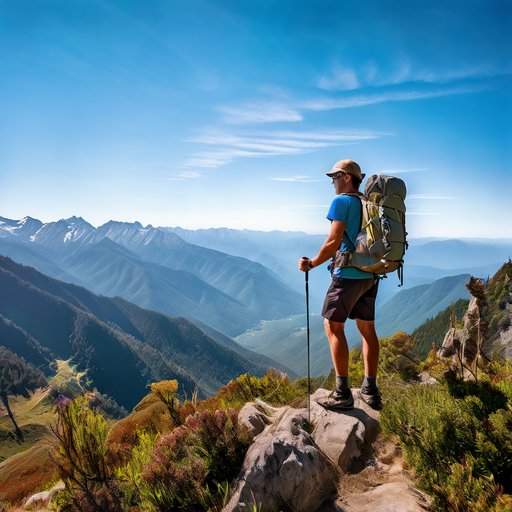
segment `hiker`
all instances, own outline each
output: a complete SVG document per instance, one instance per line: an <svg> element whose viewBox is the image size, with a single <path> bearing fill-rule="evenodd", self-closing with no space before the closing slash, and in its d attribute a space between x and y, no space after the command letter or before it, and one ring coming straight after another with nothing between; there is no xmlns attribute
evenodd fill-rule
<svg viewBox="0 0 512 512"><path fill-rule="evenodd" d="M373 408L378 409L382 406L380 393L376 383L377 370L379 355L379 344L374 324L375 304L379 281L376 275L352 266L332 268L332 281L326 293L322 311L325 332L330 346L331 356L336 376L336 387L327 397L318 399L318 403L326 408L336 410L345 410L353 408L354 400L348 379L349 353L343 326L348 318L354 319L362 338L362 350L364 361L365 375L360 392L360 398ZM328 260L334 257L339 248L342 252L354 251L357 237L361 227L362 206L359 197L359 187L365 176L356 162L352 160L340 160L325 174L332 179L336 194L327 213L327 219L331 221L329 233L316 256L312 258L302 257L298 263L299 270L305 272L321 265Z"/></svg>

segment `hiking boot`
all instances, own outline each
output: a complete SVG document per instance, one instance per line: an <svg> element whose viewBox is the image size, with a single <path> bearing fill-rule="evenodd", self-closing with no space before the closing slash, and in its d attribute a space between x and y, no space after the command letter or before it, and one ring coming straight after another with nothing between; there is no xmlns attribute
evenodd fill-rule
<svg viewBox="0 0 512 512"><path fill-rule="evenodd" d="M326 409L335 411L338 410L349 410L353 408L354 402L351 390L349 389L345 391L341 392L335 389L336 390L331 391L328 396L315 399L317 403Z"/></svg>
<svg viewBox="0 0 512 512"><path fill-rule="evenodd" d="M379 411L382 407L382 400L380 392L378 388L373 389L369 389L362 386L359 393L359 398L368 405L372 408Z"/></svg>

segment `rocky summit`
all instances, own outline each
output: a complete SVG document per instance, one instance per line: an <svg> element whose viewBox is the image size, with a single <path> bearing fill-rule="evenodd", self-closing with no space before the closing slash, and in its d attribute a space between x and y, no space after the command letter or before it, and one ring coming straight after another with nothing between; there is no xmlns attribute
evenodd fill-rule
<svg viewBox="0 0 512 512"><path fill-rule="evenodd" d="M339 412L329 411L317 404L315 400L328 394L329 390L320 388L311 396L311 410L309 422L307 409L288 406L274 407L260 400L246 403L239 412L239 421L247 426L255 437L246 454L240 474L234 484L234 491L228 504L224 507L223 512L238 512L250 510L256 502L264 510L291 510L298 512L372 511L417 512L428 510L428 499L412 485L402 468L399 453L374 446L379 430L379 413L368 406L360 399L356 399L354 410ZM353 389L354 396L358 397L358 389Z"/></svg>

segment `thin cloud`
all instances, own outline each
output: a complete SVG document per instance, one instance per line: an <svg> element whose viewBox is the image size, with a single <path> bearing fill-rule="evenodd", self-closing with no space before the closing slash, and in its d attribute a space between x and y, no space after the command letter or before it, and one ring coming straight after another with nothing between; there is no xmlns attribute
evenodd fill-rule
<svg viewBox="0 0 512 512"><path fill-rule="evenodd" d="M498 74L494 69L478 67L441 73L428 70L415 71L408 62L404 61L394 70L383 78L374 63L362 68L361 79L357 77L355 71L347 68L336 68L328 75L321 77L317 80L317 86L334 94L301 100L284 97L277 99L253 101L236 105L221 105L216 108L222 114L224 123L239 125L303 121L305 111L325 111L361 107L390 102L404 102L477 92L492 89L493 83L486 79L510 76L511 72L508 68ZM472 81L464 83L465 79L472 79ZM362 93L362 87L368 88Z"/></svg>
<svg viewBox="0 0 512 512"><path fill-rule="evenodd" d="M273 154L292 153L304 149L318 149L330 145L329 142L319 140L315 141L305 140L296 140L278 137L277 135L271 137L267 136L238 136L218 134L219 135L207 135L194 138L189 141L207 145L224 146L228 146L233 148L258 152L268 154Z"/></svg>
<svg viewBox="0 0 512 512"><path fill-rule="evenodd" d="M424 194L410 194L412 195L408 195L408 199L412 199L431 200L452 200L456 198L453 196L434 195Z"/></svg>
<svg viewBox="0 0 512 512"><path fill-rule="evenodd" d="M204 148L214 148L200 151L187 160L184 165L187 168L216 168L227 164L238 158L252 158L270 156L297 155L329 147L335 147L354 144L362 141L376 139L385 135L381 133L368 131L357 131L352 133L347 131L320 131L315 133L296 131L255 132L251 133L237 134L226 132L213 132L209 131L187 140L187 141L200 145Z"/></svg>
<svg viewBox="0 0 512 512"><path fill-rule="evenodd" d="M377 139L383 136L393 135L388 132L363 131L354 131L348 132L344 131L322 132L279 131L274 133L275 136L293 139L295 138L302 139L314 140L346 142Z"/></svg>
<svg viewBox="0 0 512 512"><path fill-rule="evenodd" d="M442 84L459 80L505 76L509 74L508 70L498 69L494 66L488 65L467 66L462 68L454 69L435 70L429 69L414 69L410 63L406 61L401 63L398 73L380 82L382 85L393 84L399 84L407 82L420 82Z"/></svg>
<svg viewBox="0 0 512 512"><path fill-rule="evenodd" d="M444 84L451 82L472 79L479 79L502 76L510 73L509 68L498 68L494 65L486 64L474 65L456 68L440 69L419 68L412 64L411 60L406 57L402 57L391 67L383 68L371 60L358 67L341 66L337 63L333 65L331 69L316 80L317 87L323 90L334 91L352 90L364 87L378 87L407 84L405 83Z"/></svg>
<svg viewBox="0 0 512 512"><path fill-rule="evenodd" d="M285 182L302 183L306 183L317 182L322 181L322 180L309 177L310 176L299 175L295 175L297 176L279 177L275 177L269 178L273 181Z"/></svg>
<svg viewBox="0 0 512 512"><path fill-rule="evenodd" d="M404 90L389 89L385 90L378 88L372 91L354 93L349 91L343 95L339 94L313 98L300 101L295 100L279 103L272 101L251 102L236 106L220 106L216 109L222 113L224 123L229 124L244 125L270 123L303 121L304 113L310 111L315 112L362 107L389 102L406 102L455 95L473 93L490 89L491 84L479 83L477 84L469 84L449 85L426 89L411 88Z"/></svg>
<svg viewBox="0 0 512 512"><path fill-rule="evenodd" d="M469 86L455 86L424 91L417 90L399 91L394 90L377 93L371 93L359 94L342 97L328 97L313 99L302 103L301 108L304 110L319 111L353 108L389 102L398 102L411 101L460 94L465 94L480 91L488 87L484 85Z"/></svg>
<svg viewBox="0 0 512 512"><path fill-rule="evenodd" d="M264 102L250 103L238 106L220 106L216 108L223 116L223 120L228 124L254 124L283 122L295 122L302 121L303 117L299 111L291 106L283 103L269 102Z"/></svg>
<svg viewBox="0 0 512 512"><path fill-rule="evenodd" d="M392 169L378 170L370 171L371 174L375 174L396 175L421 172L429 171L428 170L428 168L409 168L405 169Z"/></svg>
<svg viewBox="0 0 512 512"><path fill-rule="evenodd" d="M440 214L439 212L423 211L407 211L406 215L409 216L439 216Z"/></svg>
<svg viewBox="0 0 512 512"><path fill-rule="evenodd" d="M355 70L339 66L335 66L329 73L320 77L317 81L317 86L321 89L330 91L335 90L347 90L359 88L360 83Z"/></svg>
<svg viewBox="0 0 512 512"><path fill-rule="evenodd" d="M196 171L183 171L173 176L169 177L168 180L173 181L182 181L199 178L202 174Z"/></svg>

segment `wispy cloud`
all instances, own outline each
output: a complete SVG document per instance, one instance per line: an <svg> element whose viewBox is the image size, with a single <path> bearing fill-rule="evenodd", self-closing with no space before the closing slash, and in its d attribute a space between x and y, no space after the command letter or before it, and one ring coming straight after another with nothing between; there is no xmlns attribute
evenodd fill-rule
<svg viewBox="0 0 512 512"><path fill-rule="evenodd" d="M273 181L285 182L302 183L306 183L317 182L322 181L322 180L303 175L295 175L297 176L279 177L275 177L269 178Z"/></svg>
<svg viewBox="0 0 512 512"><path fill-rule="evenodd" d="M338 63L334 63L328 71L318 77L315 82L318 88L329 91L342 91L367 87L379 87L397 85L409 83L440 84L471 79L492 77L510 73L510 69L498 68L494 65L484 63L477 65L434 69L416 66L407 56L401 56L390 66L378 66L376 62L371 60L358 66L342 66Z"/></svg>
<svg viewBox="0 0 512 512"><path fill-rule="evenodd" d="M489 87L483 84L477 85L464 85L452 86L428 90L389 90L381 92L370 92L337 97L333 96L319 98L308 100L301 104L301 108L305 110L320 111L351 108L366 106L387 102L398 102L409 101L476 92L481 90L485 90Z"/></svg>
<svg viewBox="0 0 512 512"><path fill-rule="evenodd" d="M199 178L201 175L201 173L194 171L183 171L173 176L169 177L168 176L168 180L173 181L182 181Z"/></svg>
<svg viewBox="0 0 512 512"><path fill-rule="evenodd" d="M260 102L253 102L237 106L220 106L216 108L223 116L224 123L233 124L253 124L283 122L295 122L303 120L302 114L295 108L285 103L277 103L273 101L262 101Z"/></svg>
<svg viewBox="0 0 512 512"><path fill-rule="evenodd" d="M390 169L378 170L368 171L372 174L398 175L403 174L422 172L429 170L426 168L407 168L405 169Z"/></svg>
<svg viewBox="0 0 512 512"><path fill-rule="evenodd" d="M185 168L216 168L227 164L238 158L252 158L268 156L295 155L330 147L354 144L363 141L379 138L387 134L369 131L328 131L322 130L315 133L288 130L290 131L274 131L243 133L239 134L222 131L209 131L187 140L203 147L203 149L194 155L185 162Z"/></svg>
<svg viewBox="0 0 512 512"><path fill-rule="evenodd" d="M335 90L347 90L359 88L360 83L355 70L337 65L336 64L330 72L319 77L317 81L317 86L321 89L330 91Z"/></svg>
<svg viewBox="0 0 512 512"><path fill-rule="evenodd" d="M407 211L407 216L439 216L440 214L440 212L425 211Z"/></svg>
<svg viewBox="0 0 512 512"><path fill-rule="evenodd" d="M432 75L432 82L427 84L429 75L427 74L422 84L412 82L407 86L400 85L402 79L397 77L395 82L384 87L373 87L363 90L345 87L343 92L334 92L334 88L330 89L332 93L328 95L310 97L306 99L299 99L283 98L277 103L273 100L262 100L255 102L251 101L234 105L217 106L217 110L222 113L223 121L227 124L247 125L254 124L293 122L302 121L306 112L315 112L362 107L389 102L406 102L448 96L473 93L491 89L494 85L489 82L481 81L469 83L437 83ZM329 91L328 87L322 88Z"/></svg>
<svg viewBox="0 0 512 512"><path fill-rule="evenodd" d="M456 198L453 196L438 195L422 194L409 194L408 199L432 200L452 200Z"/></svg>
<svg viewBox="0 0 512 512"><path fill-rule="evenodd" d="M291 139L306 139L314 141L315 140L338 142L357 142L367 140L377 139L384 136L392 135L391 133L387 132L352 130L354 131L336 131L324 132L320 131L316 132L292 131L280 131L274 132L275 136Z"/></svg>

